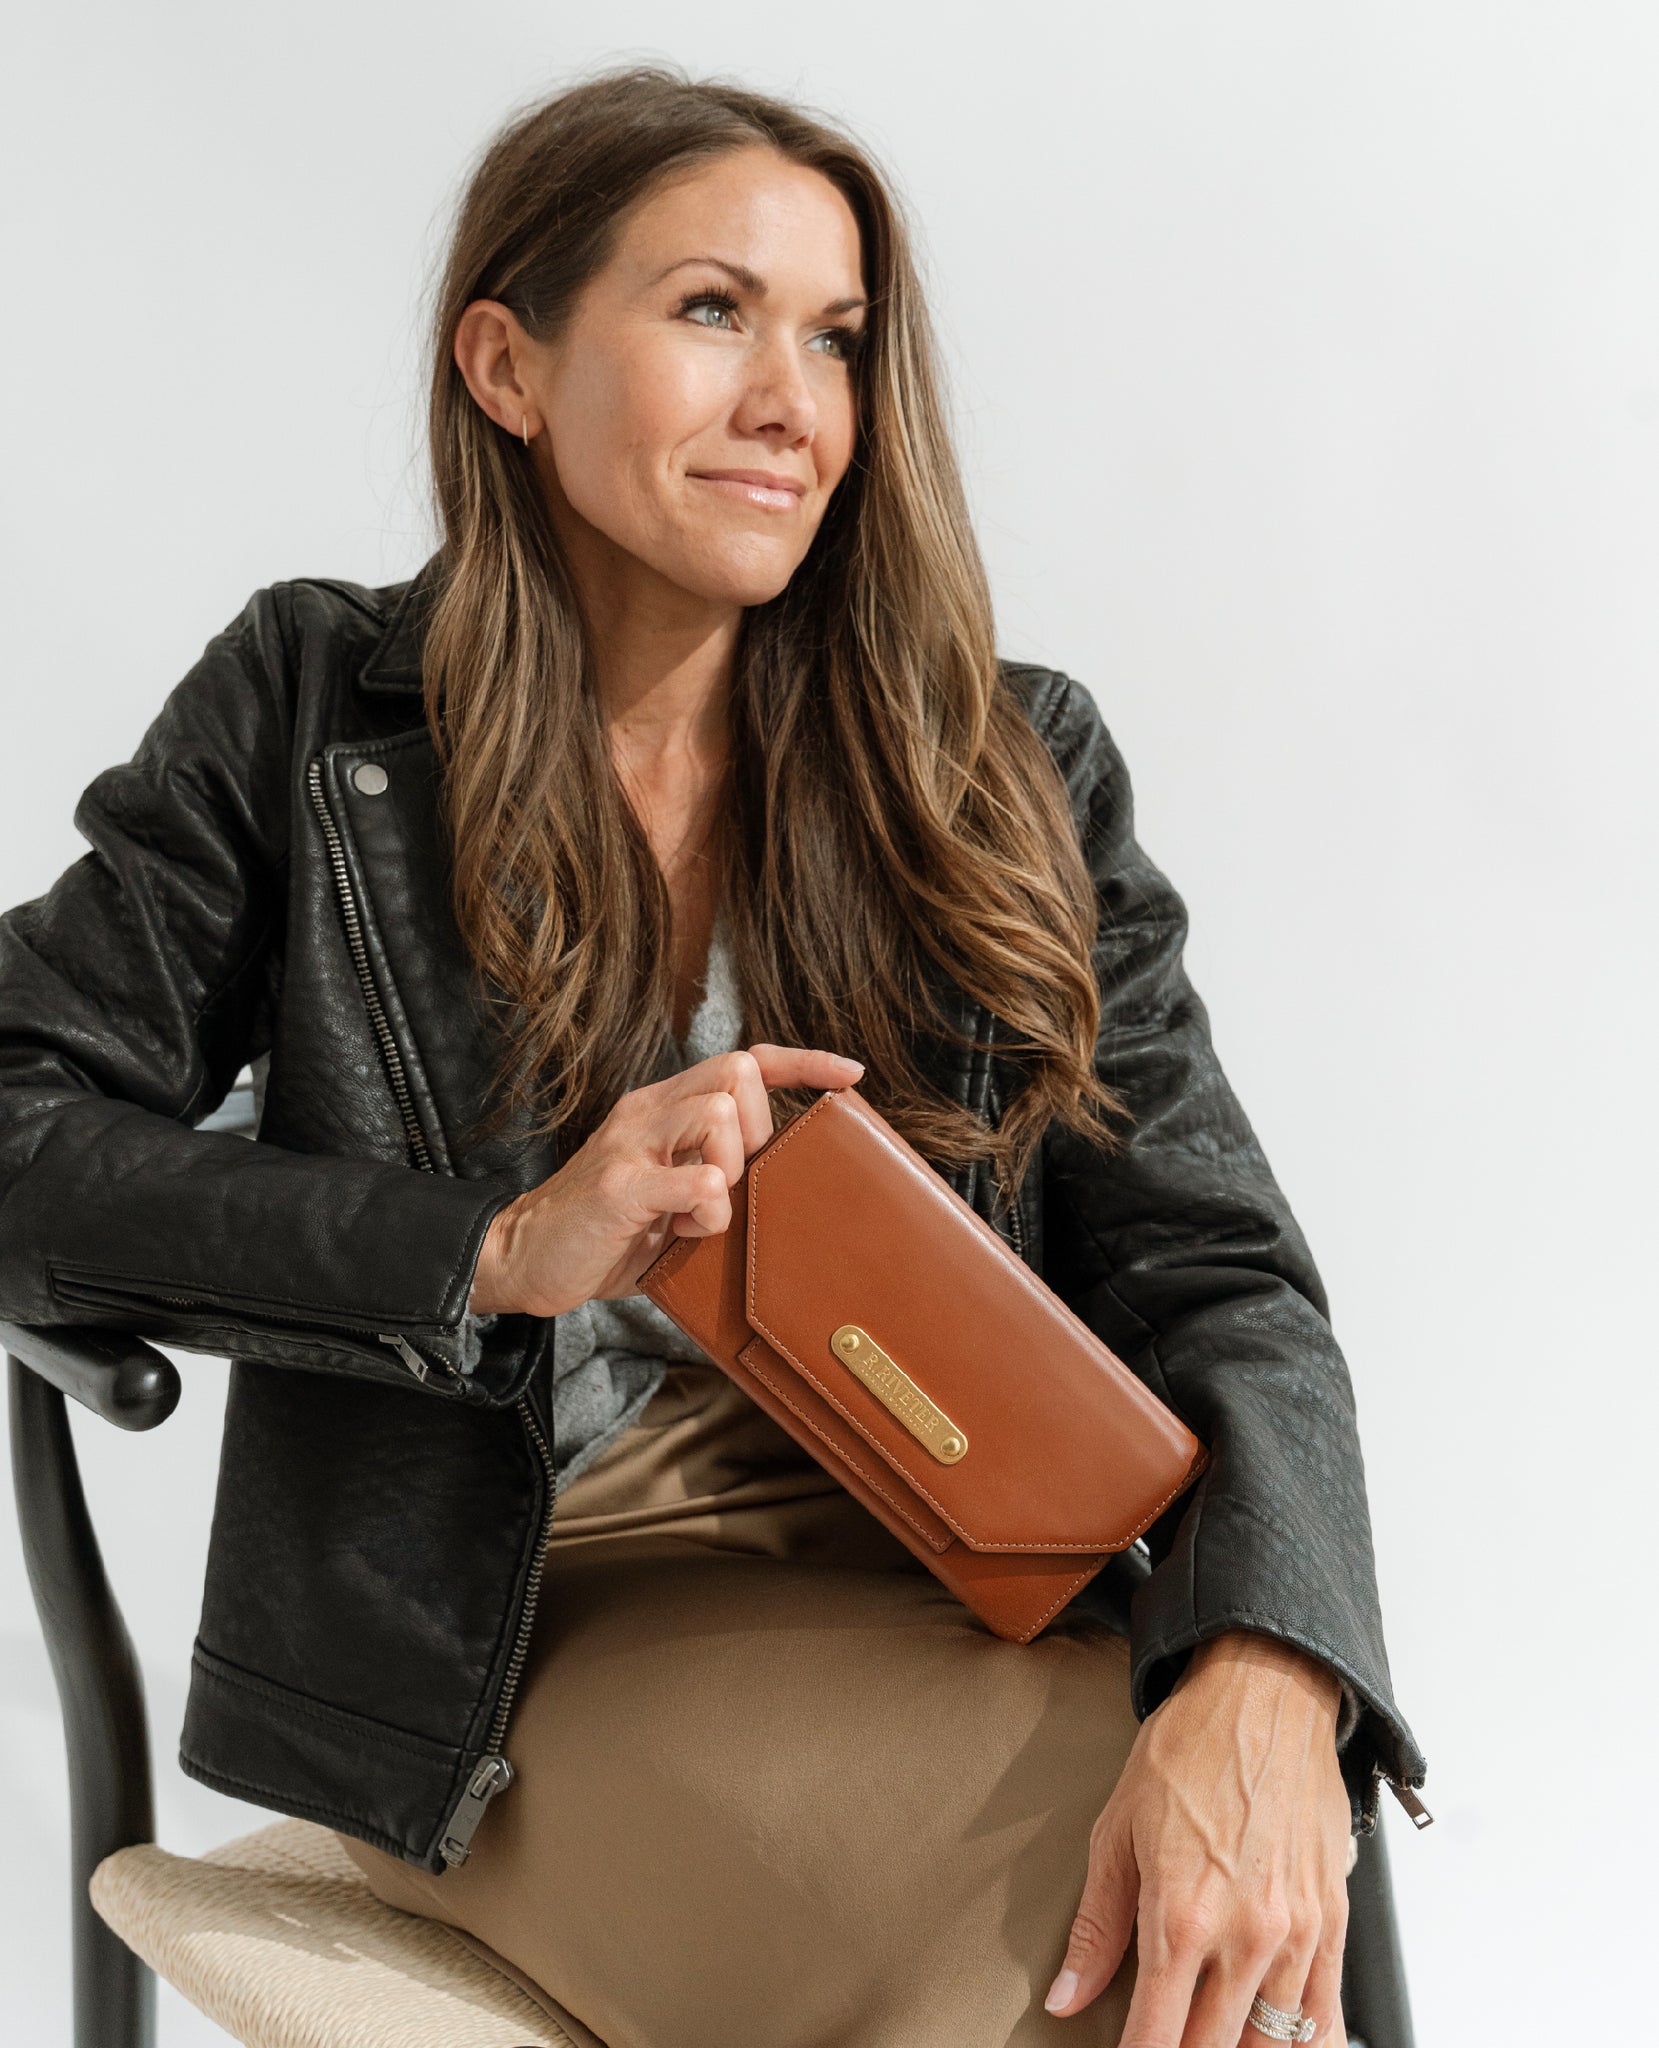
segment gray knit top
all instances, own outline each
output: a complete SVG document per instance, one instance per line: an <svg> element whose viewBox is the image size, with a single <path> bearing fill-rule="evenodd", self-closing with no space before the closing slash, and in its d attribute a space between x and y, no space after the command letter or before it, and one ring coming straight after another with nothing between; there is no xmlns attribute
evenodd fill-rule
<svg viewBox="0 0 1659 2048"><path fill-rule="evenodd" d="M689 1340L649 1298L638 1293L612 1299L593 1299L555 1318L553 1380L554 1460L557 1486L570 1482L627 1429L661 1385L669 1361L701 1362L717 1370L706 1352ZM683 1039L672 1038L653 1079L659 1079L742 1043L743 1025L722 903L717 913L702 988ZM467 1315L463 1324L464 1349L476 1344L476 1333L493 1325L494 1316Z"/></svg>

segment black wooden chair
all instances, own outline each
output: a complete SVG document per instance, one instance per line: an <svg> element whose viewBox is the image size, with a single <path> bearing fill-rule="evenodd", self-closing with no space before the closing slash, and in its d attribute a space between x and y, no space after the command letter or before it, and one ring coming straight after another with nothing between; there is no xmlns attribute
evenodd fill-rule
<svg viewBox="0 0 1659 2048"><path fill-rule="evenodd" d="M85 1498L64 1403L67 1395L115 1427L143 1432L167 1420L182 1391L176 1366L142 1339L91 1329L0 1325L8 1366L13 1473L25 1559L61 1702L69 1764L75 2048L153 2048L156 1968L239 2040L266 2048L448 2048L576 2048L576 2036L450 1930L381 1905L322 1828L284 1820L198 1859L172 1857L154 1844L153 1788L143 1685L130 1638L109 1586ZM1383 1834L1363 1838L1349 1884L1351 1910L1342 1989L1351 2042L1370 2048L1414 2048ZM203 1127L253 1133L251 1087L239 1085Z"/></svg>

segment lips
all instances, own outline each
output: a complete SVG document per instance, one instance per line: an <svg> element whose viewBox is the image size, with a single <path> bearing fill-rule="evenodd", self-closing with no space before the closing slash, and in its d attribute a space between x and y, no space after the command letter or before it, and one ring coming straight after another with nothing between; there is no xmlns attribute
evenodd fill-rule
<svg viewBox="0 0 1659 2048"><path fill-rule="evenodd" d="M807 486L799 480L780 473L749 469L723 469L714 471L688 473L692 478L737 501L770 511L789 511L798 506Z"/></svg>

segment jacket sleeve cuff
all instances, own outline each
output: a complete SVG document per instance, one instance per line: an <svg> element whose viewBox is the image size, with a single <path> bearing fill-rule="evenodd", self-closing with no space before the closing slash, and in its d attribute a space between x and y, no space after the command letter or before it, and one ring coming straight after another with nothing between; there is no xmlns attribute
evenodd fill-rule
<svg viewBox="0 0 1659 2048"><path fill-rule="evenodd" d="M1392 1707L1385 1683L1372 1683L1329 1646L1310 1639L1305 1627L1259 1611L1206 1614L1201 1621L1189 1611L1177 1621L1168 1616L1160 1633L1158 1608L1172 1597L1167 1580L1160 1586L1161 1566L1137 1589L1132 1606L1131 1651L1131 1693L1135 1714L1143 1719L1167 1696L1197 1644L1234 1628L1272 1635L1320 1661L1334 1672L1343 1688L1334 1740L1340 1768L1349 1795L1352 1826L1355 1833L1369 1834L1376 1828L1381 1778L1386 1776L1398 1786L1420 1786L1426 1775L1426 1761Z"/></svg>

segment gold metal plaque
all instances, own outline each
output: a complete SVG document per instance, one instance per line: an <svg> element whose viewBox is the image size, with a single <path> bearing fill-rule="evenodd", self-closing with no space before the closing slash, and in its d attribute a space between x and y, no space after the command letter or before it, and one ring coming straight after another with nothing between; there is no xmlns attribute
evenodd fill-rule
<svg viewBox="0 0 1659 2048"><path fill-rule="evenodd" d="M845 1323L833 1332L830 1341L833 1352L939 1462L948 1466L961 1460L968 1448L966 1436L860 1326Z"/></svg>

